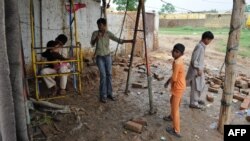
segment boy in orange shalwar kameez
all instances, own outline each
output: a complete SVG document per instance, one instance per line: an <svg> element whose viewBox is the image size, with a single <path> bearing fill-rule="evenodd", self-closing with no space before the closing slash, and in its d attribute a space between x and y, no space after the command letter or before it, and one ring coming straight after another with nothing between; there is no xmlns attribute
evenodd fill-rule
<svg viewBox="0 0 250 141"><path fill-rule="evenodd" d="M170 127L166 128L166 131L171 134L177 137L181 137L180 132L180 117L179 106L180 108L181 99L186 88L185 74L185 70L183 56L185 48L185 46L179 43L173 47L172 54L174 61L172 67L173 72L171 78L166 82L164 86L167 87L170 82L171 84L171 94L172 94L170 99L171 107L171 115L167 117L164 117L164 120L171 121L173 121L173 127Z"/></svg>

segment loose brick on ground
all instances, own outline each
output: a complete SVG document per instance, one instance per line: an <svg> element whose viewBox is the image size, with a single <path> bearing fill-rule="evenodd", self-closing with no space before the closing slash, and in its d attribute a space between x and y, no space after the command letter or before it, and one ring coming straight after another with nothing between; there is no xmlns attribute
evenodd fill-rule
<svg viewBox="0 0 250 141"><path fill-rule="evenodd" d="M132 83L132 88L144 88L144 87L142 83Z"/></svg>
<svg viewBox="0 0 250 141"><path fill-rule="evenodd" d="M208 89L209 92L218 93L218 89L217 89L210 87Z"/></svg>
<svg viewBox="0 0 250 141"><path fill-rule="evenodd" d="M245 95L238 94L240 93L238 92L234 94L233 97L233 98L243 102L246 97Z"/></svg>
<svg viewBox="0 0 250 141"><path fill-rule="evenodd" d="M213 77L212 80L215 84L221 85L222 84L222 80L221 80L217 78Z"/></svg>
<svg viewBox="0 0 250 141"><path fill-rule="evenodd" d="M242 94L244 94L249 95L250 89L242 89L240 90Z"/></svg>
<svg viewBox="0 0 250 141"><path fill-rule="evenodd" d="M249 123L250 121L250 109L248 109L246 119Z"/></svg>
<svg viewBox="0 0 250 141"><path fill-rule="evenodd" d="M214 97L213 94L209 93L206 95L207 101L212 102L214 101Z"/></svg>
<svg viewBox="0 0 250 141"><path fill-rule="evenodd" d="M140 124L136 123L132 121L128 121L124 126L125 129L133 131L139 133L143 132L142 131L143 126Z"/></svg>
<svg viewBox="0 0 250 141"><path fill-rule="evenodd" d="M248 87L248 82L247 82L243 80L239 80L241 81L237 81L235 84L235 86L243 89L247 89Z"/></svg>
<svg viewBox="0 0 250 141"><path fill-rule="evenodd" d="M217 89L221 88L221 85L216 84L210 87Z"/></svg>
<svg viewBox="0 0 250 141"><path fill-rule="evenodd" d="M139 124L144 125L142 126L147 126L147 120L145 118L141 117L139 118L135 118L130 121L132 121Z"/></svg>
<svg viewBox="0 0 250 141"><path fill-rule="evenodd" d="M234 87L234 91L236 91L240 92L240 88L236 87Z"/></svg>
<svg viewBox="0 0 250 141"><path fill-rule="evenodd" d="M130 68L126 67L125 66L124 71L129 71L129 69Z"/></svg>
<svg viewBox="0 0 250 141"><path fill-rule="evenodd" d="M128 65L125 63L118 63L119 66L123 67L127 67Z"/></svg>
<svg viewBox="0 0 250 141"><path fill-rule="evenodd" d="M250 97L246 97L242 103L241 102L240 110L244 110L249 108L250 101Z"/></svg>

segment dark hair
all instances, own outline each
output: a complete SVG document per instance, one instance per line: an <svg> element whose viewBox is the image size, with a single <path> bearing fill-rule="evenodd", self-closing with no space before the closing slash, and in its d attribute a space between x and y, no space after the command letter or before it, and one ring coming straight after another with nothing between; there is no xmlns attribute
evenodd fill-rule
<svg viewBox="0 0 250 141"><path fill-rule="evenodd" d="M55 41L51 40L47 42L47 47L54 47L59 44L61 44L61 42L59 41Z"/></svg>
<svg viewBox="0 0 250 141"><path fill-rule="evenodd" d="M97 21L97 25L101 24L106 25L107 23L106 19L104 18L99 18Z"/></svg>
<svg viewBox="0 0 250 141"><path fill-rule="evenodd" d="M48 40L46 47L54 47L55 45L55 41L51 40L49 42Z"/></svg>
<svg viewBox="0 0 250 141"><path fill-rule="evenodd" d="M203 33L202 36L202 40L205 39L212 39L210 40L214 39L214 36L212 32L211 31L207 31Z"/></svg>
<svg viewBox="0 0 250 141"><path fill-rule="evenodd" d="M55 46L55 41L51 40L49 41L48 41L46 46L47 48L45 52L46 53L47 52L51 52L49 51L53 48L50 48ZM47 56L45 54L45 56L42 54L43 57Z"/></svg>
<svg viewBox="0 0 250 141"><path fill-rule="evenodd" d="M61 34L57 36L55 40L58 41L60 41L64 46L68 40L67 36L65 34Z"/></svg>
<svg viewBox="0 0 250 141"><path fill-rule="evenodd" d="M183 54L185 50L185 46L183 44L179 43L178 43L174 45L173 50L177 50L181 52Z"/></svg>

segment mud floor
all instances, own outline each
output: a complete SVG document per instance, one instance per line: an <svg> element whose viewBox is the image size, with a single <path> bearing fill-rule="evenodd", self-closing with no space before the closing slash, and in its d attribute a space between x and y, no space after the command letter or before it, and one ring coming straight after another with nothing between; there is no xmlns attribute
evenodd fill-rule
<svg viewBox="0 0 250 141"><path fill-rule="evenodd" d="M31 128L34 141L42 140L55 141L144 141L160 141L163 137L168 141L223 141L223 135L216 130L216 126L219 117L220 103L223 89L219 89L219 94L214 94L214 102L210 102L206 101L206 91L202 96L206 103L206 110L189 109L189 96L190 88L187 88L181 103L180 114L181 112L181 133L183 137L179 139L167 133L164 128L171 126L171 122L165 122L162 118L170 113L170 102L169 104L170 94L169 90L162 87L171 74L171 64L172 60L171 53L172 46L176 43L182 43L186 46L185 57L185 63L187 68L188 66L192 51L195 45L199 40L199 36L188 36L190 37L160 35L159 40L159 50L149 53L152 72L164 77L162 80L153 78L152 84L153 98L153 104L158 112L150 116L149 111L149 97L147 88L130 88L130 93L127 95L124 94L127 76L126 66L127 57L123 57L123 60L113 65L113 90L117 100L105 103L100 103L98 94L99 84L99 74L96 65L84 67L85 72L83 76L83 92L80 96L72 93L62 99L50 100L50 102L59 104L72 106L81 109L81 114L74 113L66 114L48 114L53 119L45 123L47 129L51 128L49 132L45 133L39 131L38 125ZM214 75L218 75L224 60L225 54L214 50L219 45L218 41L226 37L218 37L208 47L206 51L206 68ZM131 79L131 83L137 82L147 86L147 77L145 71L145 66L141 65L144 61L142 58L135 58ZM124 124L131 119L141 117L146 118L147 124L140 133L133 132L124 128ZM250 124L245 120L244 115L239 114L240 101L234 101L231 116L232 120L232 124ZM244 73L250 77L250 60L248 59L239 57L238 61L237 70L240 73ZM38 112L32 111L34 115ZM39 113L43 115L44 112Z"/></svg>

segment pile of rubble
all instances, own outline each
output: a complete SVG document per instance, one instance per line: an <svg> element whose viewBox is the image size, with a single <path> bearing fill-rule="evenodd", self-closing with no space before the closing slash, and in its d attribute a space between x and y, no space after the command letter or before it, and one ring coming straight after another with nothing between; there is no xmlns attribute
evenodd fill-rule
<svg viewBox="0 0 250 141"><path fill-rule="evenodd" d="M250 111L249 106L250 108L250 77L245 74L238 74L238 75L236 78L234 88L233 101L235 102L240 101L241 103L239 111L240 110ZM209 93L206 96L206 97L209 102L213 102L214 100L214 94L223 93L224 82L225 78L225 74L221 74L217 76L213 75L211 75L211 73L206 72L206 82L208 85L208 89ZM250 122L250 112L247 113L246 119Z"/></svg>
<svg viewBox="0 0 250 141"><path fill-rule="evenodd" d="M241 105L240 110L248 109L248 108L250 105L250 94L249 96L250 90L250 77L244 74L239 74L236 79L235 83L234 92L233 98L238 100L242 102ZM207 100L211 102L213 102L213 98L212 94L211 93L220 93L218 92L223 89L224 82L225 76L224 74L218 75L220 76L215 76L208 74L206 74L206 81L209 86L208 89L209 92L212 92L208 94L207 95Z"/></svg>

